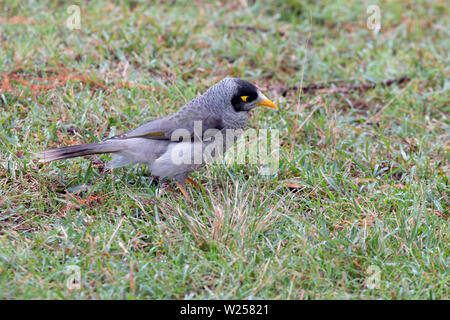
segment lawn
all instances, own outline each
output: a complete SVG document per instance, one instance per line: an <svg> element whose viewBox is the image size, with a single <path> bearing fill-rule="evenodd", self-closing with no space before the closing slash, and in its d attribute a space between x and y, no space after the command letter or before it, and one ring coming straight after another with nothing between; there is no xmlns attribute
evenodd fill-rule
<svg viewBox="0 0 450 320"><path fill-rule="evenodd" d="M71 1L35 1L3 0L0 21L0 298L11 299L450 299L449 253L449 91L450 13L446 1L325 1L214 1L95 1L80 3L79 29L75 29L77 9ZM280 143L278 169L273 175L261 175L261 165L217 161L191 176L202 188L187 186L188 198L182 197L175 185L157 182L143 165L103 171L108 155L72 159L45 164L38 163L31 153L65 145L94 142L125 132L145 122L170 114L225 76L239 77L255 83L279 108L279 112L259 107L253 112L248 126L254 129L278 130ZM379 7L381 30L371 30L373 15L366 10L371 3Z"/></svg>

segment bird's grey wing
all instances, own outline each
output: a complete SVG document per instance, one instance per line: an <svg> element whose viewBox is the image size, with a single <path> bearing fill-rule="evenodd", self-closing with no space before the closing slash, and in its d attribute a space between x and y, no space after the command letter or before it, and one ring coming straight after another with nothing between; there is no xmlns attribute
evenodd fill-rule
<svg viewBox="0 0 450 320"><path fill-rule="evenodd" d="M151 139L170 140L172 139L172 134L178 129L184 129L184 131L179 131L179 136L194 136L194 131L202 134L209 129L216 129L220 130L223 128L222 121L218 116L207 112L199 108L193 108L187 105L174 114L174 115L154 120L142 125L128 133L116 136L112 138L126 139L139 137ZM195 124L198 126L196 130Z"/></svg>
<svg viewBox="0 0 450 320"><path fill-rule="evenodd" d="M144 124L125 134L119 135L112 138L125 139L142 137L145 138L163 140L170 140L171 133L176 129L176 123L168 117L165 117L148 122Z"/></svg>

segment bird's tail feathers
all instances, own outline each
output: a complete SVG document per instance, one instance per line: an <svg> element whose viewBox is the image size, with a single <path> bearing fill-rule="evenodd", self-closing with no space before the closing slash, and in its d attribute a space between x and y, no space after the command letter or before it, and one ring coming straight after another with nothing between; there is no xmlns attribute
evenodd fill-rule
<svg viewBox="0 0 450 320"><path fill-rule="evenodd" d="M112 153L120 151L123 149L123 143L119 140L109 140L103 142L77 145L48 150L40 152L33 154L38 158L40 158L39 162L48 162L58 160L71 158L88 155L108 153Z"/></svg>

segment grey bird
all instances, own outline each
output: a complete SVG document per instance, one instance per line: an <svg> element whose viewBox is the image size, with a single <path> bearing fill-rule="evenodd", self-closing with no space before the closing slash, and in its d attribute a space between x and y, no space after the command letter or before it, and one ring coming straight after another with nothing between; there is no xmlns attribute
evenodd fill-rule
<svg viewBox="0 0 450 320"><path fill-rule="evenodd" d="M131 164L145 164L150 168L152 175L162 178L170 178L175 180L182 191L189 174L205 165L206 161L202 158L200 162L181 162L173 158L174 151L192 155L196 136L205 134L214 129L220 133L224 133L227 129L246 130L250 110L259 105L279 109L256 86L242 79L227 77L211 87L203 94L195 98L187 103L173 115L148 122L125 134L115 136L98 143L93 143L70 146L38 152L34 154L41 162L45 162L95 154L113 153L113 159L107 163L106 168L116 168ZM196 126L199 122L201 126L201 132L197 132ZM201 142L203 151L208 142Z"/></svg>

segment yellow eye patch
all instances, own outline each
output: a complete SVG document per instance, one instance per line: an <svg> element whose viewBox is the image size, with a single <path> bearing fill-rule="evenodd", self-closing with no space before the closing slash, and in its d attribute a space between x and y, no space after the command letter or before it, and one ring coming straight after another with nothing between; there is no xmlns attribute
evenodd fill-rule
<svg viewBox="0 0 450 320"><path fill-rule="evenodd" d="M241 96L242 101L246 102L248 97L249 96Z"/></svg>

